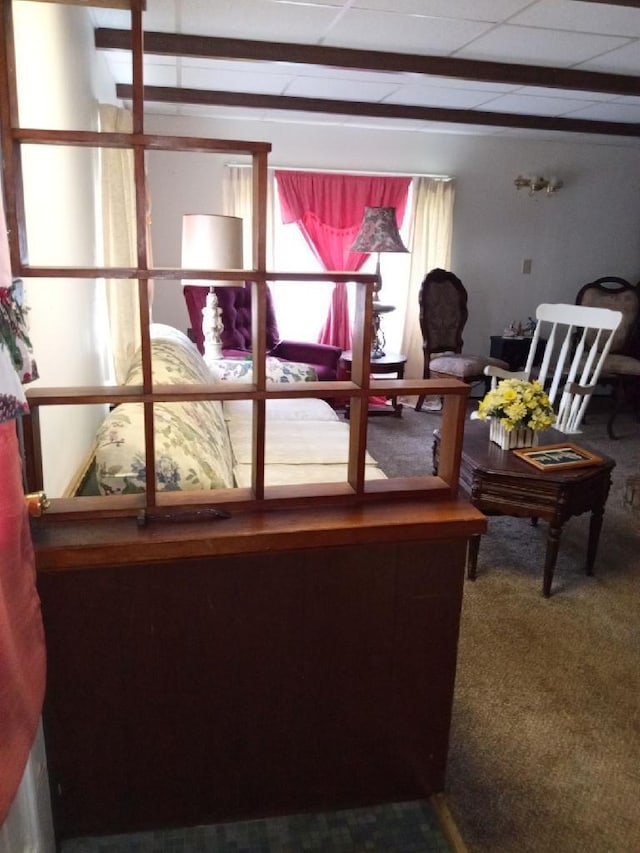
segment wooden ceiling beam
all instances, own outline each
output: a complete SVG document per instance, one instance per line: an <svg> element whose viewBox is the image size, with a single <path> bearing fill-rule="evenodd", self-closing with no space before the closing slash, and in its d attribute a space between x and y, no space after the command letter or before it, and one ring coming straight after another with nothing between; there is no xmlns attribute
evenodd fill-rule
<svg viewBox="0 0 640 853"><path fill-rule="evenodd" d="M378 51L284 43L153 32L146 32L144 48L146 54L198 57L212 59L274 61L373 71L401 72L504 84L636 96L640 90L640 77L515 63L507 63ZM129 30L99 27L95 32L95 46L100 49L130 50L131 39Z"/></svg>
<svg viewBox="0 0 640 853"><path fill-rule="evenodd" d="M491 126L635 137L640 137L640 124L600 121L443 108L422 107L418 106L269 95L252 94L184 88L145 86L144 91L145 101L170 103L280 110L386 118ZM132 97L132 86L119 83L116 88L117 97L127 101Z"/></svg>
<svg viewBox="0 0 640 853"><path fill-rule="evenodd" d="M587 2L603 4L608 5L629 7L638 8L639 4L638 0L577 0L580 2Z"/></svg>

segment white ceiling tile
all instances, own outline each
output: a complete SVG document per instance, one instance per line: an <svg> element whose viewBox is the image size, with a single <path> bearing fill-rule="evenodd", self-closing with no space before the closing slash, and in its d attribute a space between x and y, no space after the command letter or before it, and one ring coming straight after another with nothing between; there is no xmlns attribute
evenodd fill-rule
<svg viewBox="0 0 640 853"><path fill-rule="evenodd" d="M180 72L180 85L189 88L235 92L248 92L260 94L282 94L291 78L285 75L265 74L247 71L243 72L213 71L208 69L189 67L183 67Z"/></svg>
<svg viewBox="0 0 640 853"><path fill-rule="evenodd" d="M178 22L175 0L147 0L146 9L143 15L143 27L149 31L158 31L169 32L176 31ZM96 27L130 28L131 18L129 11L125 11L102 8L90 8L90 17Z"/></svg>
<svg viewBox="0 0 640 853"><path fill-rule="evenodd" d="M487 31L491 25L479 22L405 15L350 9L322 41L323 44L356 48L361 48L436 55L446 55Z"/></svg>
<svg viewBox="0 0 640 853"><path fill-rule="evenodd" d="M600 103L589 106L584 106L571 112L571 117L613 122L636 123L640 123L640 104L627 104L608 102L610 103Z"/></svg>
<svg viewBox="0 0 640 853"><path fill-rule="evenodd" d="M333 67L285 62L272 64L292 74L308 77L325 77L329 75L333 80L343 80L348 82L359 81L392 85L401 85L405 77L403 72L370 71L363 69L351 69L332 66Z"/></svg>
<svg viewBox="0 0 640 853"><path fill-rule="evenodd" d="M400 3L395 0L355 0L353 7L381 11L398 12L405 14L418 14L444 18L463 19L497 23L513 15L530 4L532 0L404 0Z"/></svg>
<svg viewBox="0 0 640 853"><path fill-rule="evenodd" d="M152 103L145 107L145 115L164 116L162 115L173 116L182 115L180 106L175 104L159 103Z"/></svg>
<svg viewBox="0 0 640 853"><path fill-rule="evenodd" d="M556 98L530 97L516 94L500 96L485 104L483 108L490 112L519 113L529 115L560 116L570 111L584 107L584 102L575 100Z"/></svg>
<svg viewBox="0 0 640 853"><path fill-rule="evenodd" d="M408 131L421 130L424 123L420 121L407 119L391 120L377 117L367 116L343 116L343 126L366 128L368 129L397 130Z"/></svg>
<svg viewBox="0 0 640 853"><path fill-rule="evenodd" d="M629 7L588 2L576 2L576 0L546 0L531 5L515 16L511 22L515 24L586 33L606 34L633 37L640 37L640 9Z"/></svg>
<svg viewBox="0 0 640 853"><path fill-rule="evenodd" d="M546 87L524 86L514 91L514 94L520 94L530 96L536 96L548 98L555 98L592 101L608 101L616 97L608 93L586 91L562 89L559 88L555 89Z"/></svg>
<svg viewBox="0 0 640 853"><path fill-rule="evenodd" d="M231 107L224 107L220 106L210 107L199 105L192 105L180 105L179 110L180 115L205 118L209 119L232 120L241 120L245 121L249 118L257 121L262 119L263 115L263 111L257 110L248 114L246 109Z"/></svg>
<svg viewBox="0 0 640 853"><path fill-rule="evenodd" d="M626 44L628 40L617 37L555 31L532 28L503 25L477 39L457 52L456 56L460 58L491 60L566 67L591 59L594 55L608 51Z"/></svg>
<svg viewBox="0 0 640 853"><path fill-rule="evenodd" d="M486 93L506 93L516 91L521 87L515 84L506 84L481 81L466 80L459 78L450 78L433 75L425 75L410 73L405 73L403 83L432 86L442 88L462 89L470 91L479 90Z"/></svg>
<svg viewBox="0 0 640 853"><path fill-rule="evenodd" d="M179 21L178 12L182 0L147 0L146 7L143 17L143 25L146 30L153 31L172 32L177 31Z"/></svg>
<svg viewBox="0 0 640 853"><path fill-rule="evenodd" d="M321 78L300 76L290 82L284 94L292 96L322 98L328 98L337 100L366 101L378 102L387 97L393 91L394 87L375 83L355 82L347 83L341 80L335 80L330 77Z"/></svg>
<svg viewBox="0 0 640 853"><path fill-rule="evenodd" d="M296 124L325 124L338 126L343 123L344 117L330 114L318 114L311 112L280 110L270 110L265 112L264 116L265 120L277 121L281 123Z"/></svg>
<svg viewBox="0 0 640 853"><path fill-rule="evenodd" d="M584 70L617 73L621 74L640 75L640 41L635 41L624 46L588 60L577 66L578 70Z"/></svg>
<svg viewBox="0 0 640 853"><path fill-rule="evenodd" d="M612 103L621 103L631 105L635 105L640 104L640 95L636 96L620 97L613 97L610 99Z"/></svg>
<svg viewBox="0 0 640 853"><path fill-rule="evenodd" d="M154 63L149 61L145 62L144 71L144 80L146 85L159 86L174 86L178 85L177 67L177 61L173 58L171 62ZM131 62L112 58L108 58L108 66L115 82L130 85L132 81L132 69Z"/></svg>
<svg viewBox="0 0 640 853"><path fill-rule="evenodd" d="M390 95L384 100L387 103L448 108L447 107L462 109L476 107L495 97L495 93L483 92L476 90L452 89L424 86L405 86Z"/></svg>
<svg viewBox="0 0 640 853"><path fill-rule="evenodd" d="M287 0L149 0L143 23L148 30L378 50L565 67L640 76L640 9L569 0ZM580 117L603 121L639 121L640 97L626 97L515 84L488 83L404 72L371 71L282 62L210 60L193 57L146 57L144 78L148 84L327 98L539 115ZM148 104L148 114L184 115L292 123L373 127L405 132L472 134L619 144L637 144L637 140L604 136L366 117L194 105ZM110 51L102 54L116 82L131 83L130 59L127 51ZM94 26L128 28L131 16L126 12L104 9L86 10Z"/></svg>
<svg viewBox="0 0 640 853"><path fill-rule="evenodd" d="M94 27L130 28L131 22L131 17L129 12L120 10L97 8L93 7L89 9L89 18Z"/></svg>
<svg viewBox="0 0 640 853"><path fill-rule="evenodd" d="M180 13L180 32L209 36L306 43L315 44L336 17L337 11L335 7L308 5L289 5L270 3L265 0L216 0L215 4L210 0L181 0Z"/></svg>

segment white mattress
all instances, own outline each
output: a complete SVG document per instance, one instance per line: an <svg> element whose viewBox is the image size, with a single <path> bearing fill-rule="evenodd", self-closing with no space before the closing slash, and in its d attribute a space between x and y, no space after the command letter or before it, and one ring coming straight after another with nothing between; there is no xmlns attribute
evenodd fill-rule
<svg viewBox="0 0 640 853"><path fill-rule="evenodd" d="M347 465L333 464L290 465L284 464L270 464L265 466L265 486L330 483L347 483ZM250 464L239 464L234 467L234 475L238 488L251 488L251 481L252 469ZM381 469L375 464L368 464L365 469L365 480L387 479Z"/></svg>

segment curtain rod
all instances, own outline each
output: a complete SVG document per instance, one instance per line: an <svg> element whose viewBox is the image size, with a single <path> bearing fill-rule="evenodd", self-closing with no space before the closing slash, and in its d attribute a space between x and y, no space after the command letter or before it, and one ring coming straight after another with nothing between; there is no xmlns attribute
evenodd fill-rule
<svg viewBox="0 0 640 853"><path fill-rule="evenodd" d="M342 169L328 168L281 166L267 166L269 171L281 170L284 171L298 171L322 173L365 175L385 177L408 177L415 178L422 177L445 181L453 180L453 176L430 173L408 173L387 171ZM231 162L224 164L227 166L232 166L240 168L252 168L252 165L248 163L236 163Z"/></svg>

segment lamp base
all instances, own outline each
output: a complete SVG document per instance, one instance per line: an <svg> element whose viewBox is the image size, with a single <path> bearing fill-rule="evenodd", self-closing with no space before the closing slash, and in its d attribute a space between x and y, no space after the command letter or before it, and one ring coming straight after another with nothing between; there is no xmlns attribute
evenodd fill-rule
<svg viewBox="0 0 640 853"><path fill-rule="evenodd" d="M205 362L209 367L211 362L222 359L223 357L221 338L224 328L221 317L222 312L218 305L218 301L215 291L212 287L207 294L205 306L202 310L202 329L204 341L204 353L203 357Z"/></svg>
<svg viewBox="0 0 640 853"><path fill-rule="evenodd" d="M370 357L373 360L381 358L385 356L384 348L386 344L385 336L381 328L381 314L388 313L395 310L395 306L379 303L374 298L373 305L373 316L372 321L373 325L372 336L372 345Z"/></svg>

